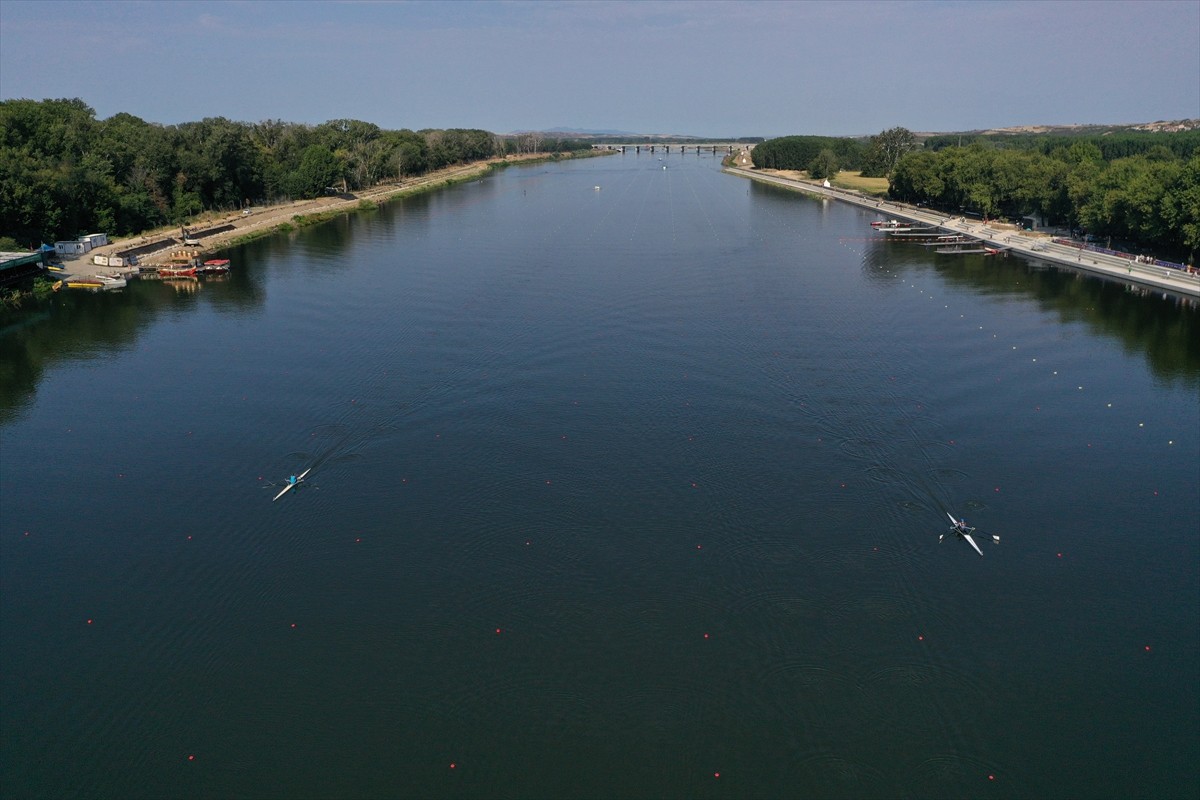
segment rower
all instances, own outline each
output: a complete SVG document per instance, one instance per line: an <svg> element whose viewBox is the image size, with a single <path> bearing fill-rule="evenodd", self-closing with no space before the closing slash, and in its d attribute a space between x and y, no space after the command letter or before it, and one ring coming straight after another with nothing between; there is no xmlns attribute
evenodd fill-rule
<svg viewBox="0 0 1200 800"><path fill-rule="evenodd" d="M293 475L290 476L288 481L290 485L295 485L297 482L297 476L293 474Z"/></svg>

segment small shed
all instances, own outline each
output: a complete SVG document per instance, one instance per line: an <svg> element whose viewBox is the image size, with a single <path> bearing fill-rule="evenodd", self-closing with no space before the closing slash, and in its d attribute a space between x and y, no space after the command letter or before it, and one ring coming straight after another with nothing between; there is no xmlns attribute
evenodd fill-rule
<svg viewBox="0 0 1200 800"><path fill-rule="evenodd" d="M90 248L94 248L108 244L108 238L106 233L92 233L80 238L80 240L88 243Z"/></svg>
<svg viewBox="0 0 1200 800"><path fill-rule="evenodd" d="M91 250L91 245L85 241L77 240L72 241L56 241L54 246L56 254L63 255L68 255L72 256L85 254Z"/></svg>

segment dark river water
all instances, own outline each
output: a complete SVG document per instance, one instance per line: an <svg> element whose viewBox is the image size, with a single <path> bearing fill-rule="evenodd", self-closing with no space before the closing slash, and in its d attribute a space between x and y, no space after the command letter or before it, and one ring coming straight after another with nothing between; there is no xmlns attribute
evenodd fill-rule
<svg viewBox="0 0 1200 800"><path fill-rule="evenodd" d="M1197 797L1200 783L1200 311L1186 302L1020 260L945 255L872 237L870 213L722 175L713 157L632 155L524 167L229 251L235 271L227 280L181 285L143 281L115 294L71 296L0 333L0 785L6 798L654 798ZM974 524L984 558L947 532L949 511ZM281 480L311 466L309 480L273 504Z"/></svg>

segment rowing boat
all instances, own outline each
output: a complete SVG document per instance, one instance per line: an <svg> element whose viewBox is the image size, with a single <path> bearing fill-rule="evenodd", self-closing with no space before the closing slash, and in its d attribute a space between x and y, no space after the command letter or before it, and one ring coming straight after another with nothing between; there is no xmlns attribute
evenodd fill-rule
<svg viewBox="0 0 1200 800"><path fill-rule="evenodd" d="M947 511L948 516L954 525L954 532L966 540L981 557L983 555L981 550L970 535L975 529L967 526L962 521L957 519Z"/></svg>
<svg viewBox="0 0 1200 800"><path fill-rule="evenodd" d="M273 502L279 499L290 490L296 487L304 480L306 475L311 471L311 467L307 469L297 477L295 482L288 482L286 486L273 498Z"/></svg>

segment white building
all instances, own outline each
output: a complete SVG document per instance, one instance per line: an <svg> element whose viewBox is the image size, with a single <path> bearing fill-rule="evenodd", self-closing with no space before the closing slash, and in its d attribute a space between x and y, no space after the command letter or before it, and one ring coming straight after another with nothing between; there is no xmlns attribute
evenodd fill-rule
<svg viewBox="0 0 1200 800"><path fill-rule="evenodd" d="M77 240L75 241L59 241L55 242L55 252L59 255L65 256L82 255L87 253L92 249L92 245L85 241Z"/></svg>

